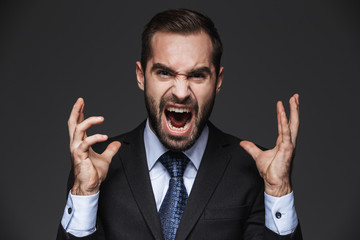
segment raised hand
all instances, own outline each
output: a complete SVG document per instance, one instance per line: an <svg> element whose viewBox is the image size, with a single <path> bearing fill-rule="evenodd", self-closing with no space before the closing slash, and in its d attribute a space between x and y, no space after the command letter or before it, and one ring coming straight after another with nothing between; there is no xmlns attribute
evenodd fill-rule
<svg viewBox="0 0 360 240"><path fill-rule="evenodd" d="M90 117L84 120L84 99L79 98L74 105L68 121L68 126L70 141L70 149L74 170L74 184L72 188L71 193L75 195L90 195L98 192L101 183L105 178L107 174L110 162L121 146L120 142L116 141L109 144L104 152L101 154L94 152L91 146L98 142L103 142L108 139L108 135L98 134L90 136L86 136L86 131L93 125L100 124L104 121L104 117Z"/></svg>
<svg viewBox="0 0 360 240"><path fill-rule="evenodd" d="M290 99L290 116L288 122L282 101L277 102L278 137L274 148L266 151L263 151L257 147L254 143L247 141L241 141L240 145L252 156L256 163L259 172L265 183L265 192L270 195L278 197L285 195L291 192L292 190L290 182L291 162L294 156L299 125L299 94L294 94Z"/></svg>

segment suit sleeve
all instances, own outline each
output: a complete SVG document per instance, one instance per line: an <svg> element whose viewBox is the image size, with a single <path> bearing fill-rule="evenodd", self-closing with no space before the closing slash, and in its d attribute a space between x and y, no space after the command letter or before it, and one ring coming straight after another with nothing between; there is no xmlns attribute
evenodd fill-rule
<svg viewBox="0 0 360 240"><path fill-rule="evenodd" d="M57 235L57 240L71 240L75 239L92 240L105 240L105 239L101 223L101 221L98 216L97 218L96 229L97 229L94 233L85 237L77 237L67 232L66 231L63 227L61 223L59 225ZM69 194L71 189L73 185L74 180L74 176L73 169L71 169L68 180L67 187L67 193Z"/></svg>
<svg viewBox="0 0 360 240"><path fill-rule="evenodd" d="M81 239L88 240L105 240L104 234L101 222L101 218L97 217L96 224L96 231L92 234L85 237L76 237L73 235L67 232L66 231L63 227L61 223L59 225L57 235L57 240ZM67 184L67 194L69 194L74 182L74 172L73 168L71 168L68 179ZM97 144L93 146L94 152L95 150L98 154L104 151L107 145L108 144Z"/></svg>
<svg viewBox="0 0 360 240"><path fill-rule="evenodd" d="M59 226L57 234L57 240L81 240L105 240L105 237L103 233L102 228L98 223L97 227L97 230L92 234L88 236L84 237L76 237L71 234L66 232L64 228L63 228L61 224L59 224Z"/></svg>

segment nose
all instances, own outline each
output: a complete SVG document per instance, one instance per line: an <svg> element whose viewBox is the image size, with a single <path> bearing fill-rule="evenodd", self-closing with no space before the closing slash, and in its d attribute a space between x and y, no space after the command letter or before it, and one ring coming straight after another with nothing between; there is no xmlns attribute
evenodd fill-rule
<svg viewBox="0 0 360 240"><path fill-rule="evenodd" d="M189 97L190 93L187 77L187 76L179 74L178 74L175 80L174 79L174 84L172 88L172 93L180 102L185 100Z"/></svg>

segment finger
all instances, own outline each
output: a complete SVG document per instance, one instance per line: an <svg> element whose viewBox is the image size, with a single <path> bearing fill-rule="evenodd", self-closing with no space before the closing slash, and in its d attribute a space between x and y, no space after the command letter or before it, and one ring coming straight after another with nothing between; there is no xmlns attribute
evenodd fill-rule
<svg viewBox="0 0 360 240"><path fill-rule="evenodd" d="M295 93L297 94L294 94L295 99L297 104L299 105L299 94Z"/></svg>
<svg viewBox="0 0 360 240"><path fill-rule="evenodd" d="M290 102L290 113L289 122L291 134L291 139L294 144L296 143L297 133L298 135L299 121L299 95L297 94L293 94L295 95L291 98L290 99L289 104Z"/></svg>
<svg viewBox="0 0 360 240"><path fill-rule="evenodd" d="M82 106L80 113L80 114L79 118L78 123L80 123L84 121L84 108L85 102ZM87 136L85 131L84 137L88 137Z"/></svg>
<svg viewBox="0 0 360 240"><path fill-rule="evenodd" d="M84 102L82 106L81 106L79 119L78 122L78 123L82 123L80 122L84 121L84 108L85 104Z"/></svg>
<svg viewBox="0 0 360 240"><path fill-rule="evenodd" d="M281 119L282 138L282 142L289 143L291 143L291 136L290 129L287 117L285 112L282 112L280 117Z"/></svg>
<svg viewBox="0 0 360 240"><path fill-rule="evenodd" d="M257 147L254 143L247 141L242 141L241 140L240 145L246 152L250 154L255 161L256 161L258 156L262 151L262 150Z"/></svg>
<svg viewBox="0 0 360 240"><path fill-rule="evenodd" d="M279 135L277 138L276 143L274 148L277 149L280 145L282 141L282 136Z"/></svg>
<svg viewBox="0 0 360 240"><path fill-rule="evenodd" d="M277 145L284 140L281 138L283 137L282 128L281 120L281 116L282 112L286 111L284 109L284 107L282 101L278 101L277 104L277 115L278 131L278 138L276 143Z"/></svg>
<svg viewBox="0 0 360 240"><path fill-rule="evenodd" d="M97 124L101 124L104 120L104 118L100 116L96 116L98 117L90 117L85 120L76 126L74 133L73 139L73 143L75 143L75 144L80 142L84 139L86 134L85 133L90 127Z"/></svg>
<svg viewBox="0 0 360 240"><path fill-rule="evenodd" d="M105 158L107 160L110 162L113 157L118 151L121 146L121 143L119 141L115 141L111 143L110 143L106 149L102 154Z"/></svg>
<svg viewBox="0 0 360 240"><path fill-rule="evenodd" d="M82 152L87 152L91 146L95 144L95 143L107 141L108 137L107 135L99 134L94 134L94 135L87 137L83 140L79 146L79 150Z"/></svg>
<svg viewBox="0 0 360 240"><path fill-rule="evenodd" d="M75 128L78 123L79 118L81 109L82 109L84 104L84 100L82 98L78 98L76 102L73 106L70 116L68 120L68 127L70 139L71 140L73 136Z"/></svg>

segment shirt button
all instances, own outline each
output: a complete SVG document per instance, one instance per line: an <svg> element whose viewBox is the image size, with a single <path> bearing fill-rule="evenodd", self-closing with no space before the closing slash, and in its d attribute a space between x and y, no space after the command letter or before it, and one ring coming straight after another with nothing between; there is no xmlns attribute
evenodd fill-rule
<svg viewBox="0 0 360 240"><path fill-rule="evenodd" d="M70 206L68 209L68 214L71 214L72 212L72 208Z"/></svg>
<svg viewBox="0 0 360 240"><path fill-rule="evenodd" d="M277 219L280 219L282 216L283 215L279 212L275 212L277 213L275 215Z"/></svg>

